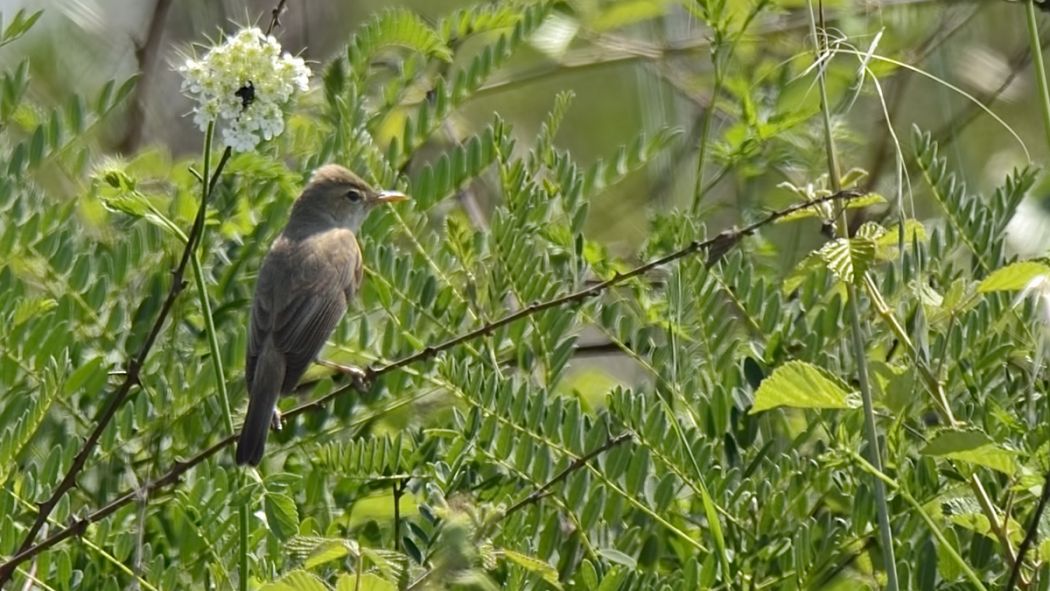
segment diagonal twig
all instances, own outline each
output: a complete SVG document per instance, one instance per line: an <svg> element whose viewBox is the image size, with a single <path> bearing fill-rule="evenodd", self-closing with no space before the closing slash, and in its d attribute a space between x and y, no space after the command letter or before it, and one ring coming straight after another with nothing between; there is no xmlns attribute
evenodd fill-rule
<svg viewBox="0 0 1050 591"><path fill-rule="evenodd" d="M279 19L285 7L286 0L280 0L271 12L271 19L266 32L267 36L271 35L273 31L276 27L281 26L281 23Z"/></svg>
<svg viewBox="0 0 1050 591"><path fill-rule="evenodd" d="M530 304L511 314L392 362L365 370L369 380L418 362L427 360L468 341L488 335L497 329L545 310L584 301L597 296L610 288L665 264L705 251L710 248L736 244L762 227L805 209L827 203L848 201L859 196L859 192L844 190L831 195L800 203L770 213L759 220L743 227L725 231L708 240L695 240L673 252L580 290L549 300ZM168 472L136 489L125 493L85 516L75 520L67 527L54 533L35 545L25 545L0 566L0 572L12 571L20 563L73 536L81 534L90 524L98 522L143 494L150 494L157 490L176 483L185 472L208 459L235 441L238 435L234 434L226 437L186 460L177 462ZM314 401L305 403L282 415L287 419L325 407L332 399L358 389L356 384L350 384Z"/></svg>
<svg viewBox="0 0 1050 591"><path fill-rule="evenodd" d="M613 437L609 437L604 444L571 462L568 466L542 485L504 511L500 517L505 518L528 505L538 501L549 494L549 489L566 478L572 473L586 465L599 455L633 438L633 434L629 431Z"/></svg>
<svg viewBox="0 0 1050 591"><path fill-rule="evenodd" d="M1010 575L1007 583L1004 589L1007 591L1012 591L1019 578L1021 571L1025 555L1038 536L1039 525L1043 513L1050 498L1050 471L1048 471L1044 479L1043 486L1036 509L1031 518L1031 522L1026 532L1024 539L1018 548L1016 558L1011 567Z"/></svg>

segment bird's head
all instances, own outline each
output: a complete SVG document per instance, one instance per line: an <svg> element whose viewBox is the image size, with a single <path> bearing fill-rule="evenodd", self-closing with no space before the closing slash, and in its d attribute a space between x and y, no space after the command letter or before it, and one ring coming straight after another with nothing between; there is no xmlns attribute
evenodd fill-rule
<svg viewBox="0 0 1050 591"><path fill-rule="evenodd" d="M339 165L327 164L317 169L312 175L309 183L293 206L292 217L299 217L324 221L328 218L336 225L348 228L356 232L372 209L379 204L392 203L409 199L406 195L397 191L376 190L354 173Z"/></svg>

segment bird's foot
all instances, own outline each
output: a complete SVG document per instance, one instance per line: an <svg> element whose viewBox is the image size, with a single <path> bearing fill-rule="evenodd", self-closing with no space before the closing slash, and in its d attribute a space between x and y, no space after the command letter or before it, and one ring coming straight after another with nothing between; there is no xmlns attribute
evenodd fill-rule
<svg viewBox="0 0 1050 591"><path fill-rule="evenodd" d="M369 390L373 384L375 378L370 369L363 369L353 366L349 366L326 360L318 359L317 363L321 365L335 370L351 379L355 388L361 392L365 392Z"/></svg>
<svg viewBox="0 0 1050 591"><path fill-rule="evenodd" d="M272 416L271 423L273 431L282 431L282 418L281 414L279 410L275 408Z"/></svg>

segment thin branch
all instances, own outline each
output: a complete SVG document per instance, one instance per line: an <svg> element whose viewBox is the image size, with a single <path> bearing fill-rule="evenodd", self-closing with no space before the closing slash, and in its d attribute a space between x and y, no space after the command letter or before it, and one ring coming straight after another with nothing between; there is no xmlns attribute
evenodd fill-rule
<svg viewBox="0 0 1050 591"><path fill-rule="evenodd" d="M66 493L77 485L76 480L105 430L119 409L128 398L134 386L139 385L139 374L178 296L185 287L184 274L193 251L203 228L207 203L213 193L218 178L231 155L228 147L223 153L219 163L203 196L192 227L178 264L172 273L172 283L162 307L138 353L129 364L124 380L112 396L104 409L95 421L95 427L74 458L64 477L46 500L38 504L39 509L34 523L28 530L16 556L24 553L34 547L33 542L57 504ZM0 566L0 587L9 581L19 560L12 559Z"/></svg>
<svg viewBox="0 0 1050 591"><path fill-rule="evenodd" d="M566 74L575 70L582 71L609 66L639 62L656 62L673 56L687 56L710 49L710 39L704 35L665 45L618 39L617 47L591 47L570 51L553 63L547 62L538 66L529 66L508 71L504 74L496 76L466 100L473 100L487 94L509 92L528 86L538 81ZM790 32L809 25L803 15L797 17L777 18L757 28L751 37L764 43L771 35ZM875 10L883 10L888 6L917 6L936 3L942 0L889 0L881 5L861 12L865 14ZM835 21L837 15L858 17L857 9L852 9L841 11L827 20Z"/></svg>
<svg viewBox="0 0 1050 591"><path fill-rule="evenodd" d="M154 72L154 67L163 36L163 27L173 0L156 0L144 39L134 42L136 59L141 75L135 86L132 96L129 101L129 110L126 121L124 135L117 147L118 152L129 155L137 149L142 138L142 129L144 117L144 97Z"/></svg>
<svg viewBox="0 0 1050 591"><path fill-rule="evenodd" d="M961 132L978 118L985 113L978 104L967 103L966 107L949 121L932 133L932 138L940 144L946 145L957 138ZM995 89L978 98L980 104L990 108L1009 87L1024 68L1028 66L1032 58L1032 52L1030 46L1026 46L1010 59L1008 67L1009 72ZM1044 50L1050 47L1050 39L1041 43Z"/></svg>
<svg viewBox="0 0 1050 591"><path fill-rule="evenodd" d="M614 437L609 438L603 445L576 459L564 469L541 486L503 512L500 518L505 518L528 505L538 501L547 495L550 488L566 478L572 473L587 465L590 461L605 452L623 443L632 439L634 433L626 432Z"/></svg>
<svg viewBox="0 0 1050 591"><path fill-rule="evenodd" d="M285 8L286 0L280 0L271 12L271 20L267 28L266 33L267 36L271 35L275 28L281 25L279 18Z"/></svg>
<svg viewBox="0 0 1050 591"><path fill-rule="evenodd" d="M1036 508L1033 514L1025 536L1017 551L1016 559L1013 563L1008 581L1005 587L1005 591L1012 591L1019 577L1025 555L1038 536L1039 523L1044 512L1048 501L1050 501L1050 470L1045 476L1042 491Z"/></svg>
<svg viewBox="0 0 1050 591"><path fill-rule="evenodd" d="M861 195L853 191L841 191L834 194L794 205L768 214L758 221L743 227L724 231L711 239L703 241L693 241L678 250L575 292L550 300L531 304L514 313L435 345L430 345L415 353L381 366L364 370L369 381L414 363L430 359L465 342L488 335L497 329L545 310L587 300L600 294L610 288L665 264L729 243L735 244L759 229L797 212L825 203L848 201ZM226 437L185 461L178 462L164 475L147 483L141 488L127 492L95 511L79 519L35 545L24 547L0 567L5 572L12 571L17 565L64 540L82 533L88 525L100 521L121 507L135 500L141 494L149 494L161 488L176 483L183 473L211 457L237 439L236 433ZM357 384L350 384L318 399L301 405L282 415L286 419L324 408L328 402L337 397L359 389Z"/></svg>

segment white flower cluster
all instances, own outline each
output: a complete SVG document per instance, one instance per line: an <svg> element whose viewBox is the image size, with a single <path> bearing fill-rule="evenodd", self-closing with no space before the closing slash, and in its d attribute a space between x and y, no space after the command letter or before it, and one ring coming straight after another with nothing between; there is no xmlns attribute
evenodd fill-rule
<svg viewBox="0 0 1050 591"><path fill-rule="evenodd" d="M221 122L223 143L237 151L251 151L261 140L268 140L281 134L284 128L283 108L290 100L295 91L307 90L310 72L302 59L286 53L282 54L280 45L274 37L265 35L258 27L249 27L239 31L220 46L212 48L202 59L188 59L178 70L184 76L182 91L197 102L194 108L194 122L204 131L210 122Z"/></svg>

